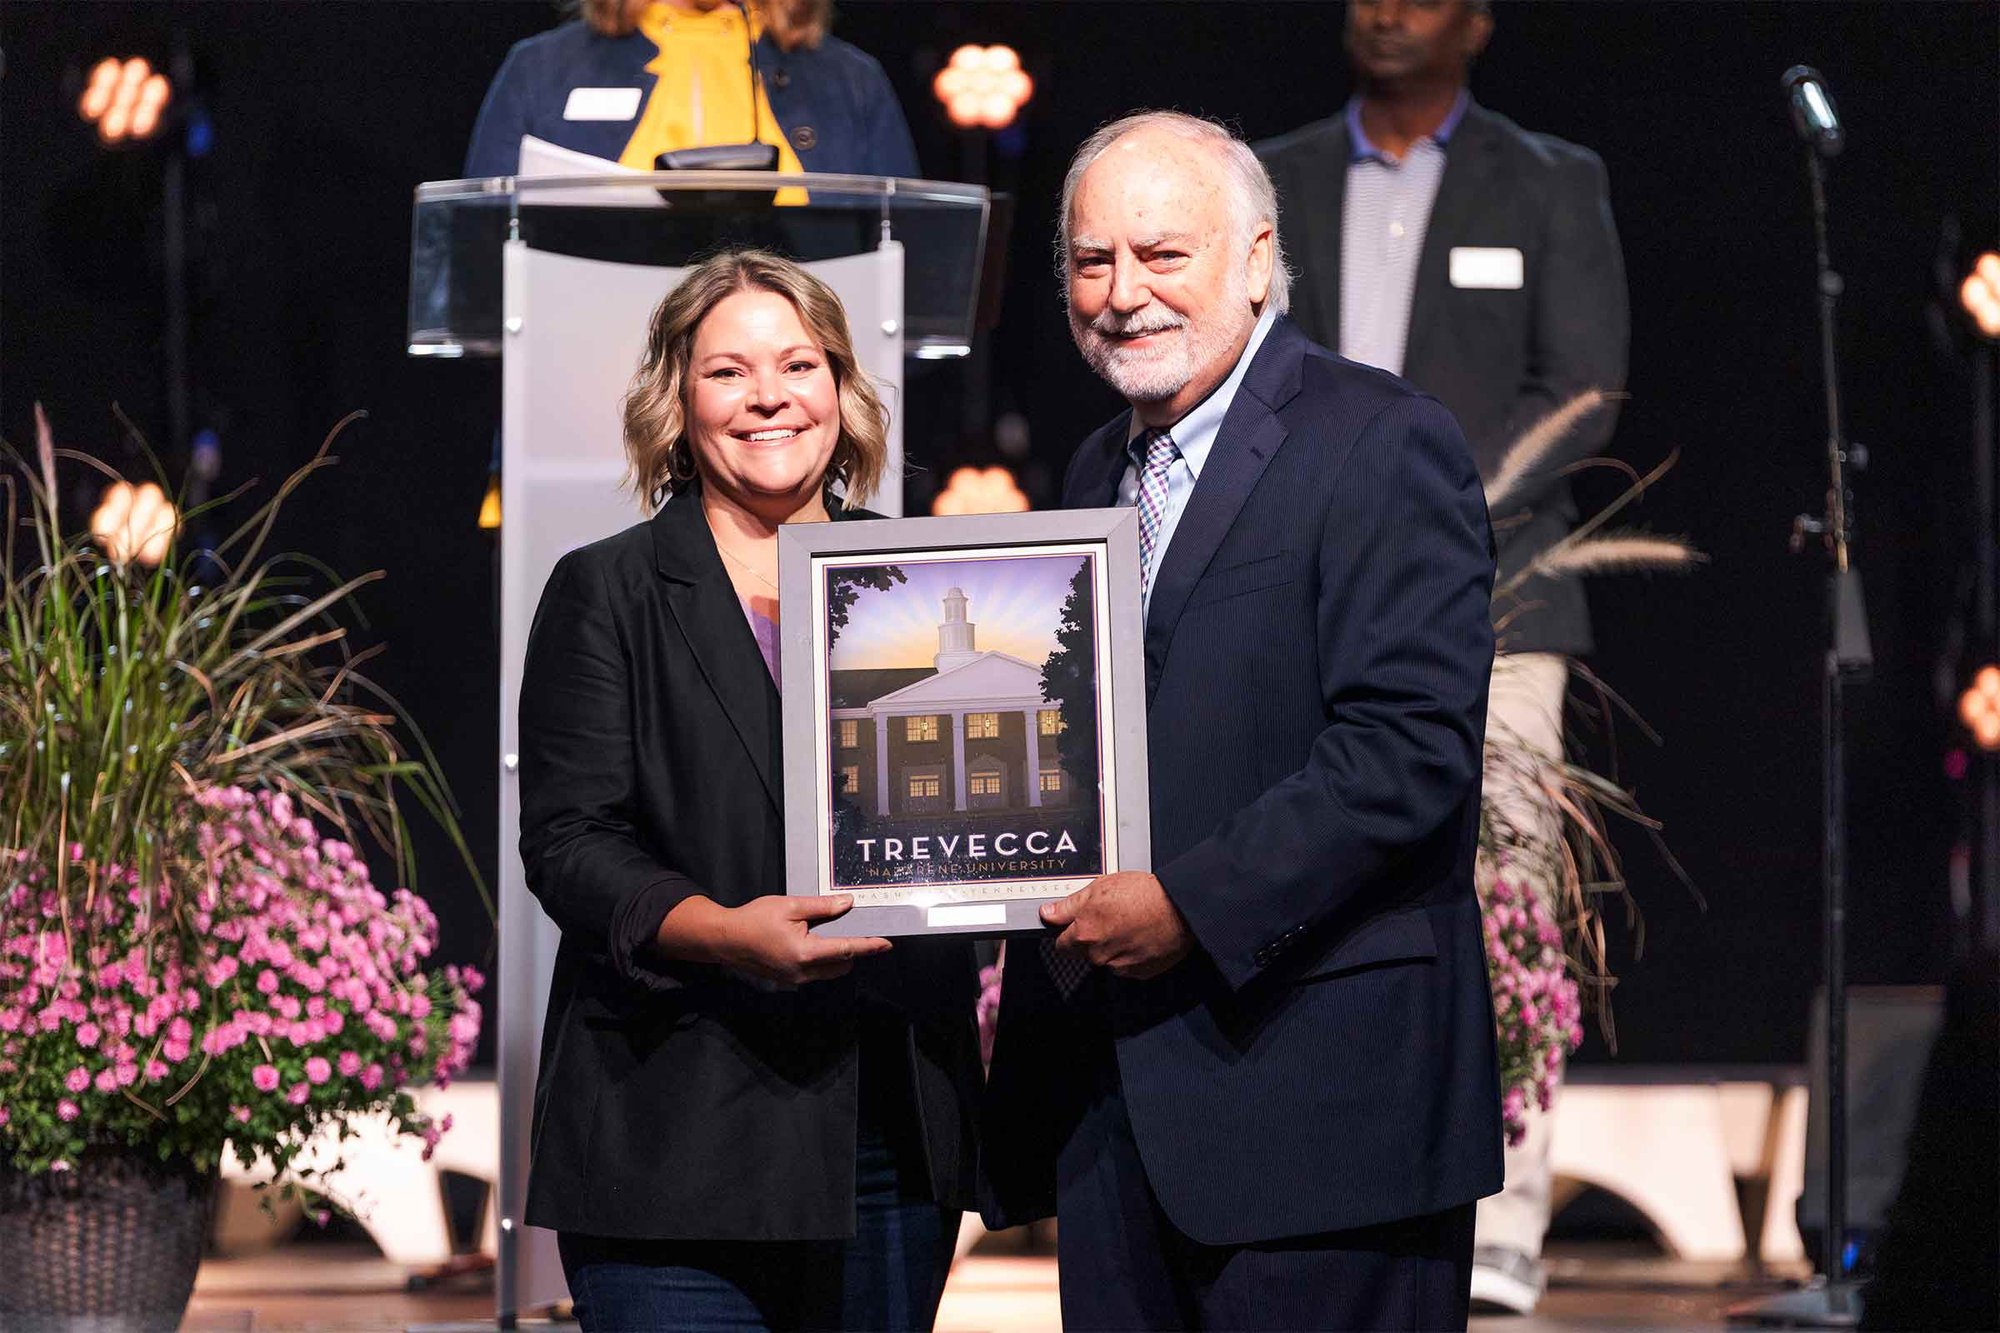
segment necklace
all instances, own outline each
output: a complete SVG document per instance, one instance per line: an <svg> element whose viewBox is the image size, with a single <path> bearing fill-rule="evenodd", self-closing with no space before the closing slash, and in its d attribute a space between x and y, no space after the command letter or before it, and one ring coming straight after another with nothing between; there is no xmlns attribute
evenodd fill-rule
<svg viewBox="0 0 2000 1333"><path fill-rule="evenodd" d="M779 592L778 585L740 557L734 554L718 540L716 545L719 552L773 591Z"/></svg>

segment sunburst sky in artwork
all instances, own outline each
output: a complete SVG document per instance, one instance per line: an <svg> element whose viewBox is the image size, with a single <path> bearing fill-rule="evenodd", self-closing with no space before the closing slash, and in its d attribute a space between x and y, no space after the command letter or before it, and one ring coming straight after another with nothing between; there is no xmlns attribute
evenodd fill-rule
<svg viewBox="0 0 2000 1333"><path fill-rule="evenodd" d="M1087 556L1060 554L967 560L895 561L908 580L885 591L862 587L831 655L830 666L836 670L931 666L938 649L938 626L944 619L944 595L955 586L968 597L967 619L975 625L975 648L1007 653L1039 668L1057 646L1056 637L1069 585Z"/></svg>

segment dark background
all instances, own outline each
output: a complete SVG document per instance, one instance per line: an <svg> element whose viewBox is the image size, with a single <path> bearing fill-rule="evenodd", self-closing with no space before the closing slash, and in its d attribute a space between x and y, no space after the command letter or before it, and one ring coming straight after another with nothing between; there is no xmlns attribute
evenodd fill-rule
<svg viewBox="0 0 2000 1333"><path fill-rule="evenodd" d="M1623 838L1647 930L1642 958L1621 944L1620 1060L1791 1061L1803 1058L1806 1006L1818 972L1821 559L1786 552L1790 517L1820 504L1824 462L1806 186L1777 76L1801 60L1824 70L1850 132L1832 182L1834 260L1848 280L1841 332L1851 433L1872 456L1855 489L1877 669L1852 699L1852 979L1865 983L1940 979L1954 942L1953 847L1964 835L1964 785L1947 777L1947 752L1960 743L1946 704L1966 663L1948 640L1970 551L1970 423L1964 363L1934 309L1941 244L1954 283L1967 253L1940 231L1955 220L1969 244L1993 245L2000 169L2000 3L1504 3L1474 94L1524 124L1590 145L1607 161L1633 296L1632 389L1613 451L1642 469L1679 450L1682 461L1637 515L1653 529L1691 535L1712 561L1692 578L1605 580L1592 594L1601 647L1592 664L1664 738L1657 747L1622 727L1619 762L1707 901L1702 910L1642 835ZM497 365L406 360L403 339L411 187L456 175L485 84L511 43L557 20L547 0L344 3L13 3L0 10L0 433L26 444L36 399L49 406L60 441L139 468L110 412L119 403L179 469L186 442L168 440L160 376L159 152L103 153L73 110L81 71L103 53L165 55L183 33L215 139L192 169L195 421L221 434L225 484L283 476L352 408L371 413L340 441L341 465L292 503L280 539L347 572L388 571L366 595L367 639L391 646L377 673L421 722L447 767L490 878L495 865L497 684L490 538L473 527L497 420ZM1308 3L937 3L842 0L835 31L879 56L901 94L928 175L981 176L1019 198L1002 326L989 338L991 411L1023 414L1032 448L1023 478L1041 502L1074 442L1116 408L1070 347L1049 255L1055 192L1069 151L1098 122L1141 105L1171 106L1230 119L1255 139L1336 111L1347 92L1339 5ZM927 89L932 72L964 40L1014 43L1039 85L1017 128L991 142L950 131ZM964 421L966 366L914 369L907 435L914 510L956 461L995 462L985 418ZM491 924L439 838L427 836L420 886L440 908L448 957L483 960Z"/></svg>

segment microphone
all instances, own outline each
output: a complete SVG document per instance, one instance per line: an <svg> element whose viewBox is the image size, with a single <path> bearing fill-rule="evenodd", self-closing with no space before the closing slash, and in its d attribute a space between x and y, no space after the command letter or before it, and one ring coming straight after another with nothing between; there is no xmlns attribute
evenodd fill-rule
<svg viewBox="0 0 2000 1333"><path fill-rule="evenodd" d="M731 0L742 17L748 44L748 62L752 133L750 142L740 144L706 145L663 152L656 157L656 167L661 170L751 170L774 171L779 167L780 156L777 145L761 142L759 114L759 74L756 55L756 39L745 0Z"/></svg>
<svg viewBox="0 0 2000 1333"><path fill-rule="evenodd" d="M1780 82L1788 94L1790 113L1796 133L1821 156L1830 158L1838 154L1844 146L1844 132L1830 94L1819 72L1810 66L1798 65L1785 72Z"/></svg>

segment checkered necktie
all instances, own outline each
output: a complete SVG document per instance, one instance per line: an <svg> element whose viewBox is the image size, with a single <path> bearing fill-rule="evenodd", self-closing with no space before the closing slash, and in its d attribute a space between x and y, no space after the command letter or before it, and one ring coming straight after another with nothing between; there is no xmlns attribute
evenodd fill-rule
<svg viewBox="0 0 2000 1333"><path fill-rule="evenodd" d="M1141 441L1141 460L1136 502L1140 530L1139 535L1142 583L1142 599L1149 599L1155 564L1155 553L1165 521L1168 499L1168 474L1180 451L1167 430L1155 428L1146 432Z"/></svg>
<svg viewBox="0 0 2000 1333"><path fill-rule="evenodd" d="M1044 964L1059 994L1066 999L1073 995L1090 974L1091 965L1081 957L1055 949L1053 938L1044 937L1039 943Z"/></svg>

